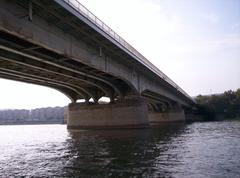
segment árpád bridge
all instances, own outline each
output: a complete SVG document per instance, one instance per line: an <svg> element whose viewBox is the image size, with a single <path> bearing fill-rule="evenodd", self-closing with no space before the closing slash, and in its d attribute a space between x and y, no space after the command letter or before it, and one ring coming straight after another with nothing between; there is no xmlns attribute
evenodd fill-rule
<svg viewBox="0 0 240 178"><path fill-rule="evenodd" d="M195 104L191 97L166 75L157 68L135 49L103 22L76 0L0 0L0 77L49 87L53 88L61 92L71 99L72 103L69 104L67 114L68 128L112 128L145 127L152 123L152 124L164 121L180 121L185 120L184 108L193 108ZM109 97L110 103L99 103L99 99L103 97ZM79 100L85 101L79 104Z"/></svg>

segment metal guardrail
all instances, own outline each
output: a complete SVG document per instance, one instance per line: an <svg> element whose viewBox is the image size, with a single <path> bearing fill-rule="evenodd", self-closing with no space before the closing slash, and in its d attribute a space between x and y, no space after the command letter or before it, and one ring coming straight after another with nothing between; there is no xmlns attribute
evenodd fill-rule
<svg viewBox="0 0 240 178"><path fill-rule="evenodd" d="M192 98L182 89L166 75L156 67L148 60L134 48L121 37L114 31L97 17L90 11L77 0L62 0L64 1L77 11L83 15L89 20L93 23L104 32L116 41L131 53L140 61L144 64L150 69L164 80L175 88L187 97L191 99L192 101Z"/></svg>

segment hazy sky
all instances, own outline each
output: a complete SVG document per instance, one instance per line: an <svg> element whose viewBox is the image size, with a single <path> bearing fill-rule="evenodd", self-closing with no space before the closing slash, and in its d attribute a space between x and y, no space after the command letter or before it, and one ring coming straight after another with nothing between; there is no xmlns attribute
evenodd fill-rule
<svg viewBox="0 0 240 178"><path fill-rule="evenodd" d="M78 0L113 29L173 80L188 93L193 96L200 94L218 93L227 90L240 88L240 0L117 0ZM58 92L47 88L19 83L0 79L0 108L32 108L45 106L66 105L69 101L65 96Z"/></svg>

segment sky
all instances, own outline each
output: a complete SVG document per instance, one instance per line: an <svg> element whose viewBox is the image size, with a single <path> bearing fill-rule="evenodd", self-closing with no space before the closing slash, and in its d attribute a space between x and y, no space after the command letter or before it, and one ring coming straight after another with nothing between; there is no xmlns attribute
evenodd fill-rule
<svg viewBox="0 0 240 178"><path fill-rule="evenodd" d="M235 90L240 87L240 0L130 0L78 0L128 42L190 95L195 96L199 94L209 94L220 93L230 89ZM16 82L0 79L0 109L13 108L31 108L51 106L62 106L67 105L70 101L67 97L55 90L44 87Z"/></svg>

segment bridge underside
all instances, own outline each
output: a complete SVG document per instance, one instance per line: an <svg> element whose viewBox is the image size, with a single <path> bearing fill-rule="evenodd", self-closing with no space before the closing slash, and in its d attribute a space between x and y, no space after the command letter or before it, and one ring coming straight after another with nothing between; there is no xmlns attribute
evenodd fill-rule
<svg viewBox="0 0 240 178"><path fill-rule="evenodd" d="M68 122L69 128L92 128L105 126L108 127L142 127L148 126L150 122L154 122L184 120L184 113L182 107L191 107L192 101L174 87L138 62L128 53L124 52L119 46L115 45L108 39L90 26L80 20L54 1L42 0L33 0L31 5L34 17L29 22L29 0L13 1L10 2L3 0L0 5L0 77L7 79L51 87L65 94L73 102L69 105L68 116ZM110 104L99 105L98 101L102 96L110 98ZM84 99L85 103L77 103L79 99ZM165 113L174 113L169 115Z"/></svg>
<svg viewBox="0 0 240 178"><path fill-rule="evenodd" d="M68 128L74 129L77 128L132 128L147 127L151 123L155 124L164 121L169 121L184 120L184 117L177 118L175 114L173 119L165 119L170 117L158 114L161 113L169 113L176 103L168 98L156 94L147 90L141 93L135 92L137 91L122 80L86 65L64 57L41 47L28 42L8 33L1 31L0 34L0 77L2 78L40 85L46 86L58 90L70 98L72 102L68 108ZM108 97L112 100L109 104L99 104L97 100L103 96ZM75 103L80 99L84 99L86 103ZM94 103L88 103L92 97Z"/></svg>
<svg viewBox="0 0 240 178"><path fill-rule="evenodd" d="M109 97L113 101L122 98L128 94L134 94L135 91L122 80L104 72L96 69L74 60L65 57L41 47L28 42L6 32L0 31L0 76L3 78L9 79L42 85L57 89L69 97L74 103L79 99L85 99L87 102L91 98L96 101L103 96Z"/></svg>

